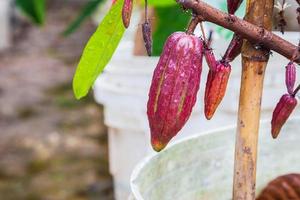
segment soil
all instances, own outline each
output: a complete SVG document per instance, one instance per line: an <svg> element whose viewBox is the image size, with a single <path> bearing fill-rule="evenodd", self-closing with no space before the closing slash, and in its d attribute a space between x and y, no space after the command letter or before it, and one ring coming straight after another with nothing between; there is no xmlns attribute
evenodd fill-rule
<svg viewBox="0 0 300 200"><path fill-rule="evenodd" d="M14 20L13 29L13 37L14 43L10 49L0 53L0 172L0 199L11 200L109 200L113 199L112 180L108 172L107 131L103 123L103 108L95 103L91 95L83 100L77 102L73 95L71 85L72 77L84 45L96 27L89 21L85 22L78 31L66 38L62 36L62 32L78 13L79 9L83 6L81 1L70 1L52 0L48 7L47 21L43 27L36 27L21 20Z"/></svg>

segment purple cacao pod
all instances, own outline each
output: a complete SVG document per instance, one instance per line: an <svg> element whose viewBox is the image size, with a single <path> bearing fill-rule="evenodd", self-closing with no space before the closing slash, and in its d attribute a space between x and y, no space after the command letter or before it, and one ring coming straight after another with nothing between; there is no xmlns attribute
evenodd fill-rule
<svg viewBox="0 0 300 200"><path fill-rule="evenodd" d="M223 60L228 63L233 61L241 52L242 47L243 43L243 40L240 35L239 35L235 33L226 51L224 57L223 55Z"/></svg>
<svg viewBox="0 0 300 200"><path fill-rule="evenodd" d="M133 0L124 0L124 2L122 10L122 17L123 23L125 27L126 28L130 27L129 26L132 13L133 7Z"/></svg>
<svg viewBox="0 0 300 200"><path fill-rule="evenodd" d="M286 94L282 96L275 109L273 113L271 125L272 125L272 136L274 139L278 137L279 134L281 129L297 105L297 101L295 97L289 94Z"/></svg>
<svg viewBox="0 0 300 200"><path fill-rule="evenodd" d="M202 68L203 48L203 42L195 36L187 34L183 32L177 32L168 37L158 63L154 71L152 82L149 93L149 98L147 106L147 112L151 133L151 143L154 150L158 151L162 150L175 135L180 131L187 121L190 116L193 107L196 101L197 93L199 89Z"/></svg>
<svg viewBox="0 0 300 200"><path fill-rule="evenodd" d="M227 6L229 15L230 14L235 14L235 13L238 9L243 1L244 0L227 0Z"/></svg>
<svg viewBox="0 0 300 200"><path fill-rule="evenodd" d="M292 62L290 62L286 67L286 84L287 90L290 95L292 95L294 91L294 88L296 80L296 67L294 63Z"/></svg>
<svg viewBox="0 0 300 200"><path fill-rule="evenodd" d="M148 56L151 56L152 54L152 35L151 26L149 22L148 21L142 24L142 28L143 38L145 46Z"/></svg>
<svg viewBox="0 0 300 200"><path fill-rule="evenodd" d="M210 120L213 116L217 108L225 95L227 85L231 71L231 66L227 63L222 62L224 61L219 61L215 69L210 69L208 75L206 84L205 95L205 100L204 98L205 104L205 115L208 120Z"/></svg>

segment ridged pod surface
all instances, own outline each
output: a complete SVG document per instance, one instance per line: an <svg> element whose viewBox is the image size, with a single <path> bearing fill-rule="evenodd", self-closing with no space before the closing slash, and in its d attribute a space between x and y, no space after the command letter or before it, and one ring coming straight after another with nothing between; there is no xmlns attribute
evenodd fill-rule
<svg viewBox="0 0 300 200"><path fill-rule="evenodd" d="M123 23L125 27L126 28L130 27L129 26L132 13L133 7L133 0L124 0L124 2L122 10L122 17Z"/></svg>
<svg viewBox="0 0 300 200"><path fill-rule="evenodd" d="M227 0L227 6L229 15L230 14L234 14L240 6L243 1L244 0Z"/></svg>
<svg viewBox="0 0 300 200"><path fill-rule="evenodd" d="M205 100L204 98L205 104L205 115L208 120L210 120L213 116L217 108L221 102L225 94L229 77L231 72L231 68L230 64L221 61L217 64L215 69L210 69L208 75L206 84L205 95Z"/></svg>
<svg viewBox="0 0 300 200"><path fill-rule="evenodd" d="M281 129L297 105L297 101L295 97L289 94L286 94L282 96L275 109L273 113L271 124L272 126L272 131L271 129L272 136L274 139L277 138L281 130Z"/></svg>
<svg viewBox="0 0 300 200"><path fill-rule="evenodd" d="M263 190L256 200L300 200L300 174L290 174L282 176L281 176L275 179L268 184L266 188L263 189Z"/></svg>
<svg viewBox="0 0 300 200"><path fill-rule="evenodd" d="M296 67L294 63L292 62L290 62L286 67L286 85L288 93L292 95L294 92L294 88L296 80Z"/></svg>
<svg viewBox="0 0 300 200"><path fill-rule="evenodd" d="M180 131L187 121L190 116L192 109L195 104L199 88L202 69L203 47L203 42L198 38L192 35L189 35L183 32L175 32L167 40L156 68L155 68L149 93L149 98L147 106L147 112L151 133L151 142L152 146L155 151L161 151L176 134Z"/></svg>

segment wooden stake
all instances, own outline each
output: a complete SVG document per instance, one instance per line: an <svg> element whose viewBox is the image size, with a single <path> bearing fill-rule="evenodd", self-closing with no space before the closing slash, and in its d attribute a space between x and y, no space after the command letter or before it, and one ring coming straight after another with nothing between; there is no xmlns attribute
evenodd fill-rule
<svg viewBox="0 0 300 200"><path fill-rule="evenodd" d="M243 46L242 55L242 63L243 65L241 81L240 96L236 141L235 160L234 177L233 200L255 200L256 176L257 148L261 106L261 101L262 97L264 76L269 56L269 51L267 50L261 49L248 41L245 41ZM267 29L267 30L271 30L272 26L272 17L274 2L274 0L247 0L247 14L245 19L249 22Z"/></svg>

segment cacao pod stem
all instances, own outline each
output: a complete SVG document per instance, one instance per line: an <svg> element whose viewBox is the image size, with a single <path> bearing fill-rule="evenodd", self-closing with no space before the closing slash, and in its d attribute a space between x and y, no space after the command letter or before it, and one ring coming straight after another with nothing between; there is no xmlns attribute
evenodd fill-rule
<svg viewBox="0 0 300 200"><path fill-rule="evenodd" d="M217 65L218 63L215 57L212 49L208 47L206 46L208 45L203 45L205 46L204 49L204 53L205 59L207 63L207 64L211 70L216 70Z"/></svg>
<svg viewBox="0 0 300 200"><path fill-rule="evenodd" d="M235 33L226 51L224 57L223 55L223 60L226 62L232 62L241 52L242 47L243 43L243 40L240 35L239 35Z"/></svg>
<svg viewBox="0 0 300 200"><path fill-rule="evenodd" d="M145 46L148 56L151 56L152 54L152 35L151 24L149 23L148 16L148 0L145 0L145 21L142 25L142 30L143 38Z"/></svg>

